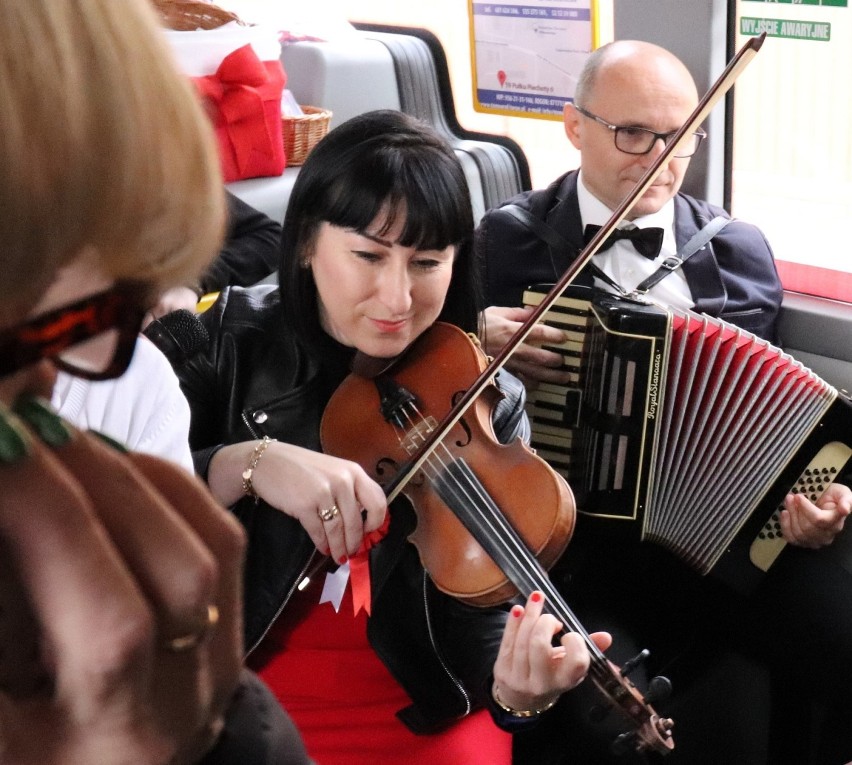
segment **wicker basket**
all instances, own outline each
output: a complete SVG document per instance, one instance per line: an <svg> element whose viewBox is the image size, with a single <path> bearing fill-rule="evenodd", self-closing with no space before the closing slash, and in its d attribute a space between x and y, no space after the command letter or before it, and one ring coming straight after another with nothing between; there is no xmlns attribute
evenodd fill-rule
<svg viewBox="0 0 852 765"><path fill-rule="evenodd" d="M331 111L317 107L307 106L301 106L304 115L282 117L282 126L284 147L288 166L297 166L303 164L308 154L320 139L326 135L332 115Z"/></svg>
<svg viewBox="0 0 852 765"><path fill-rule="evenodd" d="M236 14L219 7L211 3L191 0L151 0L159 16L161 24L169 29L177 31L194 31L199 29L208 30L215 29L233 21L243 23Z"/></svg>

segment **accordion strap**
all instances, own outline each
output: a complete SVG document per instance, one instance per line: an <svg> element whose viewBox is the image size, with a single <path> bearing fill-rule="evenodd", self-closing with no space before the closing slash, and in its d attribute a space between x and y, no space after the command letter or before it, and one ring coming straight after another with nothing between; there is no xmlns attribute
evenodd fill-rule
<svg viewBox="0 0 852 765"><path fill-rule="evenodd" d="M554 250L576 251L577 248L572 246L557 230L542 220L533 215L527 210L515 204L509 204L500 208L522 223L541 239L548 247L548 252L554 274L554 279L558 279L559 275L553 255Z"/></svg>
<svg viewBox="0 0 852 765"><path fill-rule="evenodd" d="M659 268L635 288L634 292L644 294L668 275L682 266L684 262L703 247L733 219L717 216L695 234L676 255L665 258ZM553 249L567 250L576 249L554 228L542 220L534 216L527 210L515 204L510 204L501 208L533 231L548 247L555 278L559 275L553 257ZM592 274L606 283L622 295L630 294L594 263L589 263L587 267Z"/></svg>
<svg viewBox="0 0 852 765"><path fill-rule="evenodd" d="M560 274L556 266L553 254L554 250L576 251L578 249L573 246L554 228L542 220L534 216L527 210L515 204L508 204L499 209L505 211L526 226L542 240L548 247L548 252L554 274L554 279L558 279ZM623 296L629 294L601 269L591 262L585 267L591 274L605 282Z"/></svg>
<svg viewBox="0 0 852 765"><path fill-rule="evenodd" d="M658 269L636 287L634 292L641 294L646 293L670 273L681 267L684 262L696 252L704 248L716 234L724 228L732 219L722 216L717 216L695 234L690 239L676 255L665 258Z"/></svg>

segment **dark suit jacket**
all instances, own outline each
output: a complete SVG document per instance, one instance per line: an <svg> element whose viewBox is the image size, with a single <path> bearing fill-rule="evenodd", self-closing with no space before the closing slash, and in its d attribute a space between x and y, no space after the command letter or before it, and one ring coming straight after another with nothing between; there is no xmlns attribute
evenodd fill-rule
<svg viewBox="0 0 852 765"><path fill-rule="evenodd" d="M561 234L570 246L564 251L553 251L531 230L502 208L493 208L483 218L476 232L476 252L483 271L487 305L516 306L521 304L523 291L529 284L553 284L577 256L583 245L583 228L577 195L577 171L571 171L555 181L546 189L526 192L508 201L525 209ZM718 233L706 248L695 253L682 267L698 312L719 317L771 341L776 341L775 324L782 297L782 290L770 247L761 231L753 225L735 219ZM675 196L675 237L679 249L701 228L717 215L729 216L724 210L684 194ZM578 282L591 284L591 276L582 274Z"/></svg>

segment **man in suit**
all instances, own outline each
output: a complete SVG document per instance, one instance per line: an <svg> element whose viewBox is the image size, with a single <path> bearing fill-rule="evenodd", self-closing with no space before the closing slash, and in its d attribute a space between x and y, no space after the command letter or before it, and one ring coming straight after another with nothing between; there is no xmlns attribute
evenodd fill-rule
<svg viewBox="0 0 852 765"><path fill-rule="evenodd" d="M697 764L807 761L802 751L771 752L770 692L780 676L821 701L828 713L818 763L846 762L852 755L852 720L842 696L843 684L852 680L852 612L849 605L850 573L833 558L821 563L811 549L831 543L852 508L852 492L836 483L816 505L803 496L789 497L781 520L784 536L795 545L751 597L740 597L709 577L700 577L658 546L616 539L585 515L578 520L577 533L551 575L587 629L606 629L614 635L611 657L620 664L641 647L652 649L648 672L671 675L676 692L661 708L675 718L676 750L668 761ZM495 355L530 313L520 305L527 285L555 283L584 246L584 226L604 224L693 111L699 99L687 67L668 51L645 42L617 41L593 52L580 76L573 101L564 108L564 127L569 140L581 153L580 169L565 174L545 189L522 194L486 214L477 230L476 248L484 271L487 299L485 348ZM759 229L679 191L691 157L703 139L700 130L665 163L659 176L625 216L629 226L659 229L651 251L629 239L601 248L579 281L605 289L632 289L658 274L666 273L648 292L661 303L715 315L774 342L782 291L770 247ZM549 728L545 719L535 734L518 736L517 763L610 762L599 730L585 726L586 708L573 710L574 725ZM540 381L566 382L561 357L539 346L564 341L562 331L539 324L506 364L531 386ZM689 239L718 217L720 228L676 269L659 271L662 260L682 252ZM814 659L823 653L835 657L832 667Z"/></svg>
<svg viewBox="0 0 852 765"><path fill-rule="evenodd" d="M633 41L619 41L595 50L578 80L574 102L564 106L564 131L581 154L581 167L558 178L547 189L525 192L486 214L478 227L476 245L484 271L486 290L486 347L491 353L499 349L528 314L519 308L524 288L533 283L554 283L584 247L584 225L605 223L692 112L699 98L690 72L673 54L654 45ZM717 315L767 339L775 340L775 324L782 293L769 244L756 226L737 220L724 227L710 242L651 289L649 295L667 304ZM716 216L730 217L724 210L679 192L690 158L701 142L701 133L685 148L667 162L655 182L628 212L625 220L640 228L662 227L663 245L657 257L650 260L637 252L630 241L621 241L594 256L593 262L625 289L633 289ZM559 356L535 347L543 340L559 342L561 332L541 326L534 330L527 345L519 349L507 366L530 380L559 380L551 368L561 363ZM510 213L508 205L521 207L565 241L561 245L549 243ZM591 275L583 273L581 283L591 284Z"/></svg>

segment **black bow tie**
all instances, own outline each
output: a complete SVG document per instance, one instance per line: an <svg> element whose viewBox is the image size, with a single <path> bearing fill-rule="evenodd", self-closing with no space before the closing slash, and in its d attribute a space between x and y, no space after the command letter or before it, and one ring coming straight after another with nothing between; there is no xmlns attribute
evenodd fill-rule
<svg viewBox="0 0 852 765"><path fill-rule="evenodd" d="M638 253L652 260L656 258L660 251L663 243L664 229L656 227L639 228L635 227L624 229L615 229L599 248L598 253L603 252L620 239L626 239L631 241ZM588 243L601 227L589 224L585 228L584 232L585 242Z"/></svg>

